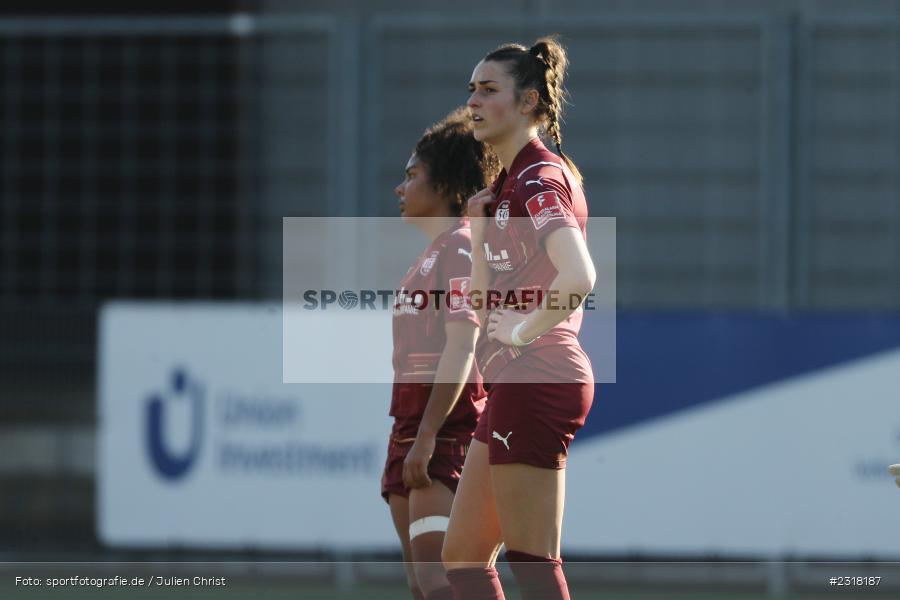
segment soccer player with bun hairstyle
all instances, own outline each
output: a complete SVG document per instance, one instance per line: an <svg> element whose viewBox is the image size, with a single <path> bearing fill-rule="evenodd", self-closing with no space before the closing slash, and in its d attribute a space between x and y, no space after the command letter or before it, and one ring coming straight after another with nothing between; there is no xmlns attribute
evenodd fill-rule
<svg viewBox="0 0 900 600"><path fill-rule="evenodd" d="M504 169L492 185L468 199L474 253L470 298L483 325L475 354L488 391L488 399L469 451L454 503L442 555L456 600L476 600L504 598L495 565L502 544L524 600L569 599L568 588L561 566L560 545L568 445L584 422L592 402L594 389L592 367L577 338L583 313L582 301L593 288L596 276L586 243L587 206L579 172L562 148L561 121L567 60L565 50L554 37L544 37L529 48L516 44L501 45L476 65L469 84L469 107L476 139L487 143L496 153ZM487 290L507 291L527 289L557 291L560 298L577 298L568 306L516 301L516 310L485 301ZM554 145L558 155L545 148L540 133Z"/></svg>
<svg viewBox="0 0 900 600"><path fill-rule="evenodd" d="M402 545L409 586L414 599L449 600L453 597L441 563L441 551L453 497L469 445L486 397L474 359L478 322L474 311L463 301L471 271L471 236L467 218L463 216L468 198L486 185L499 171L499 161L486 145L473 137L472 121L463 107L428 129L417 144L405 168L405 177L395 188L402 220L421 228L431 242L410 267L400 284L393 320L393 364L395 372L390 413L394 420L382 483L382 495L389 504L392 518ZM418 290L442 290L448 293L424 306L416 296Z"/></svg>

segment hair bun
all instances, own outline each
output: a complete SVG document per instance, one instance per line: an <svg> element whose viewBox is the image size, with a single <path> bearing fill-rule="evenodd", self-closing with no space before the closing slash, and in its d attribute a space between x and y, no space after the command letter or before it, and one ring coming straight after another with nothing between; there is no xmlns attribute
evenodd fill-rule
<svg viewBox="0 0 900 600"><path fill-rule="evenodd" d="M546 56L549 50L546 43L542 42L539 42L529 48L529 54L545 62L546 62Z"/></svg>

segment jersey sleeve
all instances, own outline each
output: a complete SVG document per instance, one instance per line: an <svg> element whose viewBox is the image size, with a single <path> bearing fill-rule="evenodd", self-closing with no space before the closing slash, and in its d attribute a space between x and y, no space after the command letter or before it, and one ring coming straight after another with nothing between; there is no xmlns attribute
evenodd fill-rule
<svg viewBox="0 0 900 600"><path fill-rule="evenodd" d="M441 253L441 263L438 275L440 279L439 283L444 291L441 307L444 323L450 322L469 321L477 326L478 322L477 316L471 305L469 295L470 291L472 263L471 238L469 231L464 228L453 233Z"/></svg>
<svg viewBox="0 0 900 600"><path fill-rule="evenodd" d="M537 240L543 243L550 233L562 227L572 227L580 229L574 210L573 200L566 184L558 180L560 171L555 167L540 169L537 173L529 172L517 183L516 196L520 203L525 223L520 226L532 230Z"/></svg>

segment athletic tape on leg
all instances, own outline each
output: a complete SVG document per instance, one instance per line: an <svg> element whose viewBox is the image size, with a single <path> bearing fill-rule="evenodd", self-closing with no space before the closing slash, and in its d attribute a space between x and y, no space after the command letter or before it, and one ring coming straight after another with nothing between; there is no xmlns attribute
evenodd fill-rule
<svg viewBox="0 0 900 600"><path fill-rule="evenodd" d="M409 525L409 536L411 540L420 535L433 532L446 532L449 524L449 516L432 515L417 520Z"/></svg>

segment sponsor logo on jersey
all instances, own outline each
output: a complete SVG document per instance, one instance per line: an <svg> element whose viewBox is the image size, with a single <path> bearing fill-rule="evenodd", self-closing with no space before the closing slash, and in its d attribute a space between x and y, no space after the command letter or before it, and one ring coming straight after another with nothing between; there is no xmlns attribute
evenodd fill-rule
<svg viewBox="0 0 900 600"><path fill-rule="evenodd" d="M510 204L509 200L504 200L498 205L495 216L495 224L501 230L506 228L510 217L510 210L509 208Z"/></svg>
<svg viewBox="0 0 900 600"><path fill-rule="evenodd" d="M472 253L463 248L458 248L458 254L462 254L468 258L471 263L472 261Z"/></svg>
<svg viewBox="0 0 900 600"><path fill-rule="evenodd" d="M437 260L439 254L439 250L434 250L423 262L420 269L420 275L427 275L434 266Z"/></svg>
<svg viewBox="0 0 900 600"><path fill-rule="evenodd" d="M407 315L418 315L422 304L422 298L420 294L413 294L403 286L397 293L393 313L394 316Z"/></svg>
<svg viewBox="0 0 900 600"><path fill-rule="evenodd" d="M542 187L543 183L543 179L540 175L536 180L526 180L525 185L534 184L541 185Z"/></svg>
<svg viewBox="0 0 900 600"><path fill-rule="evenodd" d="M488 242L484 242L485 257L490 267L496 271L512 271L513 267L509 257L508 251L504 248L495 254L490 247Z"/></svg>
<svg viewBox="0 0 900 600"><path fill-rule="evenodd" d="M556 192L549 191L539 193L530 198L526 203L526 209L530 216L535 229L540 229L550 221L558 219L565 219L565 215L563 209Z"/></svg>
<svg viewBox="0 0 900 600"><path fill-rule="evenodd" d="M454 313L472 309L471 300L469 295L471 279L470 277L449 278L449 312Z"/></svg>

